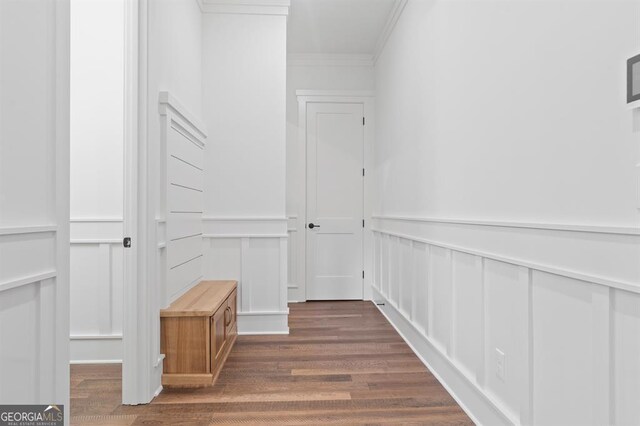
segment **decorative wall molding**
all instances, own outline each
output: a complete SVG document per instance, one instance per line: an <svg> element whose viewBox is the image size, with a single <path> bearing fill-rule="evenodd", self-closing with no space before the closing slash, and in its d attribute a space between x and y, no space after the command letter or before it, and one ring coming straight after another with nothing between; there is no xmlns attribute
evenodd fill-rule
<svg viewBox="0 0 640 426"><path fill-rule="evenodd" d="M202 13L221 14L239 14L289 16L290 0L196 0Z"/></svg>
<svg viewBox="0 0 640 426"><path fill-rule="evenodd" d="M343 102L345 99L351 102L359 103L367 102L368 98L375 98L375 92L371 91L359 91L337 90L313 90L301 89L296 91L296 97L297 95L299 105L311 102ZM304 123L299 122L299 129L304 127Z"/></svg>
<svg viewBox="0 0 640 426"><path fill-rule="evenodd" d="M601 263L608 263L622 247L632 255L623 257L637 267L633 254L637 254L636 236L584 232L577 239L574 231L566 238L578 252L582 265L571 270L564 266L569 259L563 256L564 247L553 253L557 266L539 264L535 258L515 258L490 252L491 238L496 239L508 249L521 253L511 240L504 239L506 232L492 229L491 234L483 233L479 240L487 249L466 247L425 237L431 233L456 238L446 226L439 223L435 231L413 222L404 233L386 229L374 229L373 256L374 270L373 283L374 299L384 313L414 350L478 424L524 424L544 423L557 414L558 398L572 400L572 412L564 413L563 424L571 418L595 418L598 423L613 424L613 413L624 413L625 418L637 417L640 412L630 400L611 397L622 378L640 379L640 369L635 363L640 351L626 342L637 342L637 331L640 327L640 287L635 281L623 282L590 274L590 259L580 253L595 244L603 254ZM540 236L538 232L510 228L508 234L527 235L518 245L533 246L529 254L549 250L548 244L564 246L564 240L553 241L553 237L567 232L553 229ZM497 376L496 349L506 353L506 373L502 379ZM591 375L578 378L586 368ZM473 230L464 228L463 233L473 234ZM567 336L571 336L571 344L565 344ZM549 388L558 388L557 393L549 392Z"/></svg>
<svg viewBox="0 0 640 426"><path fill-rule="evenodd" d="M544 264L519 258L506 256L493 253L487 251L479 250L411 235L377 229L372 229L373 233L383 234L407 240L426 244L451 250L462 253L465 253L514 265L516 265L539 271L583 281L640 294L640 284L629 281L623 281L612 278L599 276L554 265Z"/></svg>
<svg viewBox="0 0 640 426"><path fill-rule="evenodd" d="M461 223L456 220L428 219L420 220L375 216L371 225L376 232L389 234L397 237L481 256L532 269L632 292L638 292L640 288L640 270L637 266L637 260L640 253L640 236L632 229L612 227L558 226L543 224L498 223L468 222Z"/></svg>
<svg viewBox="0 0 640 426"><path fill-rule="evenodd" d="M72 295L70 333L70 354L72 363L103 363L122 362L122 331L124 302L123 298L124 278L124 250L122 246L123 228L123 218L95 217L84 217L71 219L71 275L70 280ZM84 306L91 306L87 313Z"/></svg>
<svg viewBox="0 0 640 426"><path fill-rule="evenodd" d="M56 225L34 225L32 226L6 227L0 227L0 237L4 236L21 235L43 233L54 233L58 230Z"/></svg>
<svg viewBox="0 0 640 426"><path fill-rule="evenodd" d="M9 281L0 282L0 292L35 283L48 279L55 278L57 274L55 270L49 271L38 274L26 276L20 278L8 280Z"/></svg>
<svg viewBox="0 0 640 426"><path fill-rule="evenodd" d="M374 64L373 56L369 54L333 54L291 53L287 55L287 65L293 67L368 67L372 68Z"/></svg>
<svg viewBox="0 0 640 426"><path fill-rule="evenodd" d="M83 245L115 244L122 244L122 240L120 239L71 239L70 242L71 245L80 245L85 244Z"/></svg>
<svg viewBox="0 0 640 426"><path fill-rule="evenodd" d="M238 334L243 335L281 334L288 334L288 319L289 311L288 309L284 311L262 312L238 312Z"/></svg>
<svg viewBox="0 0 640 426"><path fill-rule="evenodd" d="M380 56L402 13L403 12L408 0L396 0L394 5L382 31L377 41L376 46L374 51L373 60L374 64Z"/></svg>
<svg viewBox="0 0 640 426"><path fill-rule="evenodd" d="M227 220L221 221L232 226L253 225L250 231L241 236L224 233L205 239L203 246L204 258L204 279L230 279L238 281L238 330L240 334L288 334L287 280L288 270L288 240L286 232L286 219L267 218L266 222L258 218L252 218L246 221ZM261 231L256 225L273 226L274 223L282 228L282 233L274 236Z"/></svg>
<svg viewBox="0 0 640 426"><path fill-rule="evenodd" d="M125 220L121 217L73 217L70 219L70 223L92 223L96 222L105 223L121 223Z"/></svg>
<svg viewBox="0 0 640 426"><path fill-rule="evenodd" d="M203 216L203 238L287 238L287 217L248 217L244 216L230 217L225 217Z"/></svg>
<svg viewBox="0 0 640 426"><path fill-rule="evenodd" d="M289 289L288 296L288 300L292 302L291 292L298 289L300 277L298 272L300 260L298 258L299 250L296 249L299 229L298 227L299 219L297 214L289 214L287 217L288 224L287 228L288 242L288 256L287 254L288 270L287 274L288 280L287 288Z"/></svg>
<svg viewBox="0 0 640 426"><path fill-rule="evenodd" d="M379 302L374 302L379 310L387 319L421 361L446 389L472 420L475 424L498 425L509 425L520 424L517 420L507 416L499 409L499 404L484 393L480 387L459 370L437 343L435 343L420 330L398 310L390 300L374 288L374 299Z"/></svg>
<svg viewBox="0 0 640 426"><path fill-rule="evenodd" d="M163 205L161 211L165 220L156 220L158 234L164 232L164 236L158 235L159 248L165 242L161 265L164 276L161 280L164 288L162 306L167 306L200 281L202 277L202 219L204 200L204 150L206 142L206 132L203 124L174 97L168 92L159 92L159 111L161 118L161 199Z"/></svg>
<svg viewBox="0 0 640 426"><path fill-rule="evenodd" d="M122 339L122 334L102 335L73 335L73 333L70 337L71 340L115 340Z"/></svg>
<svg viewBox="0 0 640 426"><path fill-rule="evenodd" d="M581 224L570 224L534 222L493 221L487 220L462 219L427 217L386 215L373 214L372 219L404 221L411 222L455 224L477 226L499 227L510 228L519 228L561 231L625 235L640 236L640 225L636 228L613 226Z"/></svg>
<svg viewBox="0 0 640 426"><path fill-rule="evenodd" d="M70 338L70 364L101 364L122 363L122 334L116 335L72 335Z"/></svg>
<svg viewBox="0 0 640 426"><path fill-rule="evenodd" d="M200 144L204 145L204 141L207 137L206 126L185 107L172 95L168 92L159 92L159 112L161 116L166 116L169 110L171 111L188 124L197 134L196 136Z"/></svg>

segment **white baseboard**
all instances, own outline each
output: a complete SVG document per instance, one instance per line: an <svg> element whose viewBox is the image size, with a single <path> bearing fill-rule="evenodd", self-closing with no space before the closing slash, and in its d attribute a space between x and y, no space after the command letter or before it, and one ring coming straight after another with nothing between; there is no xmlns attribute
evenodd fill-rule
<svg viewBox="0 0 640 426"><path fill-rule="evenodd" d="M408 345L429 370L440 382L472 420L476 425L512 425L518 423L503 413L498 407L476 384L471 381L426 337L419 332L377 289L372 288L374 300L382 301L384 305L379 305L373 302Z"/></svg>
<svg viewBox="0 0 640 426"><path fill-rule="evenodd" d="M238 335L280 334L289 334L288 321L288 310L281 312L238 312Z"/></svg>
<svg viewBox="0 0 640 426"><path fill-rule="evenodd" d="M72 336L70 339L70 359L71 364L87 364L122 363L122 336Z"/></svg>

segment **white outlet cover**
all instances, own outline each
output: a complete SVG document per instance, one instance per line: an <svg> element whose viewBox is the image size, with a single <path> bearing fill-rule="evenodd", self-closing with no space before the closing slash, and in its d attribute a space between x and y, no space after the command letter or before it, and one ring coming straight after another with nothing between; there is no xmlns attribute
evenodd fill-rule
<svg viewBox="0 0 640 426"><path fill-rule="evenodd" d="M503 381L505 380L505 354L500 349L496 348L496 376Z"/></svg>

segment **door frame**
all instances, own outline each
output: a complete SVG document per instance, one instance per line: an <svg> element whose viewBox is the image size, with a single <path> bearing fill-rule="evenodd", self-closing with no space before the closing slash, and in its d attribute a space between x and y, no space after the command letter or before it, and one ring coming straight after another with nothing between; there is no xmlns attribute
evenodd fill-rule
<svg viewBox="0 0 640 426"><path fill-rule="evenodd" d="M147 174L148 150L148 99L147 95L148 63L148 0L126 0L124 14L124 69L124 236L132 238L131 248L124 250L123 351L122 356L122 403L129 405L149 403L162 389L153 389L153 373L158 361L152 359L153 325L160 314L154 310L156 296L152 291L148 277L150 264L155 261L153 248L149 246L149 228L156 223L149 224L149 195L153 188Z"/></svg>
<svg viewBox="0 0 640 426"><path fill-rule="evenodd" d="M307 104L312 103L345 103L362 104L365 119L364 134L364 156L363 163L366 171L363 182L363 214L365 221L365 226L363 232L363 266L365 273L363 281L363 300L371 300L372 296L372 248L373 236L371 231L372 201L373 150L375 131L375 95L373 91L315 90L296 90L298 105L298 152L297 163L300 167L301 175L297 182L297 186L294 191L299 202L295 228L305 232L298 232L296 240L292 249L297 252L296 281L303 288L289 287L297 291L301 302L307 301L306 252L307 243L306 232L306 223L307 211L306 204L307 190Z"/></svg>

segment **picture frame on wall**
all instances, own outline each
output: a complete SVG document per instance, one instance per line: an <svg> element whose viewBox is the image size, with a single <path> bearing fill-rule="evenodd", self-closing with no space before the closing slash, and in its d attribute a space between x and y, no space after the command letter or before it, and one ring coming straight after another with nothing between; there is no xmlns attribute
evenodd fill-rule
<svg viewBox="0 0 640 426"><path fill-rule="evenodd" d="M640 54L627 60L627 103L629 104L634 103L640 101Z"/></svg>

